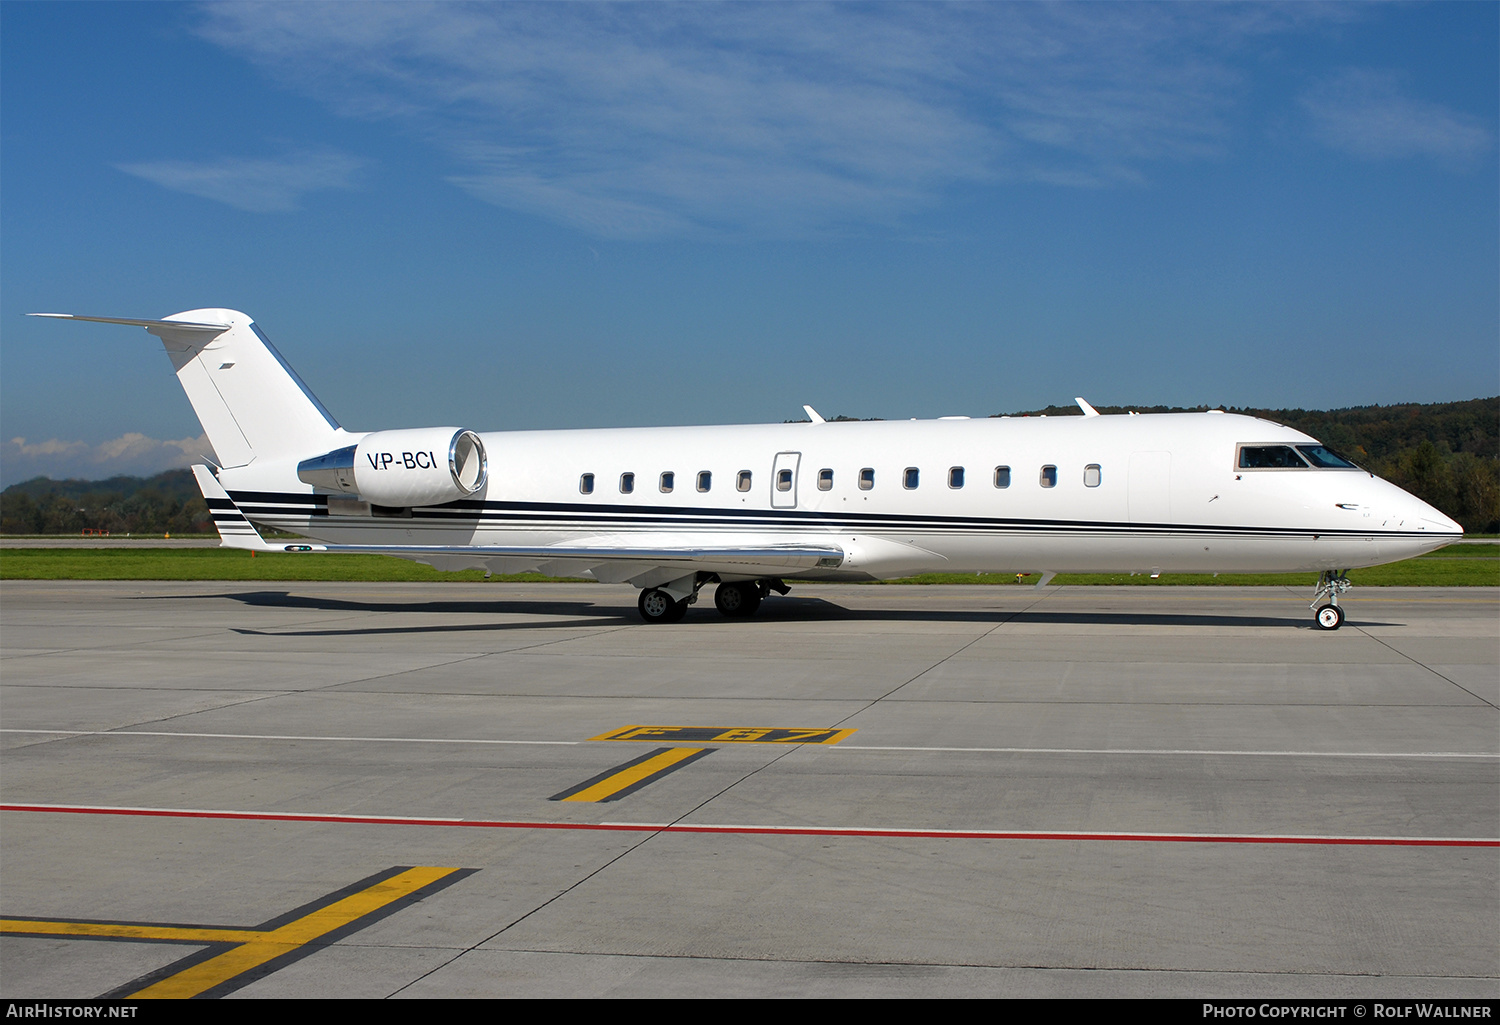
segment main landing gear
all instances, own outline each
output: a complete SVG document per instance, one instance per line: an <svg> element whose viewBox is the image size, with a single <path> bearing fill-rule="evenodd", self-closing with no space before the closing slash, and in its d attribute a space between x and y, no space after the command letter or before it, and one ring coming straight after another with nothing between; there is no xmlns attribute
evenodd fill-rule
<svg viewBox="0 0 1500 1025"><path fill-rule="evenodd" d="M762 590L762 584L757 581L743 581L718 584L714 598L715 606L722 615L728 618L751 617L758 609L768 590Z"/></svg>
<svg viewBox="0 0 1500 1025"><path fill-rule="evenodd" d="M665 591L655 588L649 588L642 591L638 600L638 611L646 623L670 623L679 622L685 617L689 603L689 599L675 600Z"/></svg>
<svg viewBox="0 0 1500 1025"><path fill-rule="evenodd" d="M727 618L742 618L754 615L764 598L773 590L784 595L791 589L780 579L760 579L745 581L720 582L715 590L714 603L719 612ZM648 588L642 591L638 600L638 611L646 623L672 623L681 621L685 616L689 605L696 601L698 589L708 583L717 581L717 575L706 575L696 582L694 592L686 598L676 599L663 588Z"/></svg>
<svg viewBox="0 0 1500 1025"><path fill-rule="evenodd" d="M1344 614L1338 603L1340 595L1346 592L1352 585L1347 576L1347 570L1342 571L1323 571L1320 576L1313 600L1309 607L1315 609L1315 623L1319 629L1331 631L1339 628L1344 620ZM1328 599L1325 604L1319 604L1324 598Z"/></svg>

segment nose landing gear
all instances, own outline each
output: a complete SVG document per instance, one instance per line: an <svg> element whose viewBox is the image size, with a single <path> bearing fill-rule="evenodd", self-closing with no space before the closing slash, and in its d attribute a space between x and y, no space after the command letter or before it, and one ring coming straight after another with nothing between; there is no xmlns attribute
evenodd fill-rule
<svg viewBox="0 0 1500 1025"><path fill-rule="evenodd" d="M1331 631L1339 629L1344 620L1344 614L1338 603L1340 595L1346 592L1352 585L1347 576L1347 570L1339 571L1324 571L1320 575L1310 608L1315 608L1315 623L1319 629ZM1326 598L1326 603L1319 605Z"/></svg>

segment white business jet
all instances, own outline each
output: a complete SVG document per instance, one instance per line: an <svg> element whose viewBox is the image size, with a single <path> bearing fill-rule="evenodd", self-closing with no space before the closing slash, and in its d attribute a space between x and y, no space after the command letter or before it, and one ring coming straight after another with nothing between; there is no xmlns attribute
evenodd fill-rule
<svg viewBox="0 0 1500 1025"><path fill-rule="evenodd" d="M264 551L374 553L410 559L442 570L531 571L629 583L641 590L638 607L647 623L678 621L710 582L718 610L728 617L750 616L772 589L785 595L788 580L863 581L931 572L1036 573L1044 584L1057 572L1202 573L1318 571L1315 623L1328 631L1341 626L1348 569L1392 562L1435 550L1461 537L1462 527L1426 503L1359 468L1301 432L1259 418L1221 413L1102 416L1080 398L1081 417L963 418L900 422L827 422L808 406L809 423L762 425L477 433L457 426L353 433L341 428L246 314L228 309L197 309L155 321L36 313L41 316L139 326L161 339L219 463L193 469L225 546ZM304 535L317 543L267 543L253 525Z"/></svg>

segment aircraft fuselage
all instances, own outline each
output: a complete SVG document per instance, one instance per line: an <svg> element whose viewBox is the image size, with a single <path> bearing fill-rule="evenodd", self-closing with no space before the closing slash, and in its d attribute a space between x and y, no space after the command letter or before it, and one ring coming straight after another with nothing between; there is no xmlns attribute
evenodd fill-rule
<svg viewBox="0 0 1500 1025"><path fill-rule="evenodd" d="M428 507L386 508L286 487L286 469L264 464L222 470L219 478L250 520L336 544L501 545L542 546L604 537L640 547L687 535L737 544L816 538L836 543L846 552L842 565L798 571L800 579L870 579L925 572L1266 572L1343 569L1391 562L1433 550L1457 538L1462 528L1425 503L1362 469L1242 468L1236 464L1240 447L1316 445L1316 439L1269 421L1233 414L1202 413L1129 416L1002 418L483 433L489 466L486 487L468 499Z"/></svg>

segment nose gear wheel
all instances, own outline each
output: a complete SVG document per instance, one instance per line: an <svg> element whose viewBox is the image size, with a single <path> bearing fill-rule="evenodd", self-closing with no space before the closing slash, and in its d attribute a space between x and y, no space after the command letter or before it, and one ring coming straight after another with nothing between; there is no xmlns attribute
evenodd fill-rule
<svg viewBox="0 0 1500 1025"><path fill-rule="evenodd" d="M1310 608L1315 608L1315 623L1319 629L1330 631L1339 629L1344 620L1344 613L1338 604L1340 596L1349 590L1352 585L1347 576L1348 570L1334 571L1324 571L1320 575Z"/></svg>

